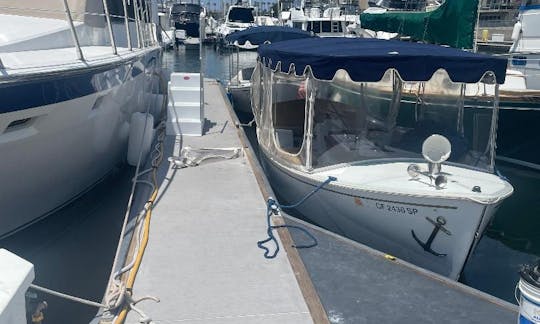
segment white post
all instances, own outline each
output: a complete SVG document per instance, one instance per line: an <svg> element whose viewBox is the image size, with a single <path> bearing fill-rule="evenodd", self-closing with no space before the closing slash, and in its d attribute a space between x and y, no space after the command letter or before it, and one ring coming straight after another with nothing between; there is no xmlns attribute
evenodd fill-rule
<svg viewBox="0 0 540 324"><path fill-rule="evenodd" d="M34 279L34 269L31 263L4 249L0 249L0 323L22 324L26 323L26 312L25 293Z"/></svg>
<svg viewBox="0 0 540 324"><path fill-rule="evenodd" d="M200 12L199 30L199 49L200 71L200 103L201 119L204 127L204 120L205 122L204 115L204 66L205 68L203 57L203 47L202 36L204 32L204 24L205 16L204 12Z"/></svg>

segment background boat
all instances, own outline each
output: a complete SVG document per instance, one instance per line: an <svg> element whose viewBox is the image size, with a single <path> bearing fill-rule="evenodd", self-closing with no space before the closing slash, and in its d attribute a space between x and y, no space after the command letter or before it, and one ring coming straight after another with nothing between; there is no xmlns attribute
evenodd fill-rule
<svg viewBox="0 0 540 324"><path fill-rule="evenodd" d="M241 31L251 27L255 26L255 20L254 16L255 8L250 6L238 5L231 5L228 9L226 14L224 18L224 22L216 28L216 34L218 43L222 46L226 46L227 44L225 37L230 34L234 32Z"/></svg>
<svg viewBox="0 0 540 324"><path fill-rule="evenodd" d="M189 38L199 38L200 30L200 15L202 11L201 5L197 3L184 3L173 4L170 9L170 14L171 24L174 25L176 42L178 43L182 43Z"/></svg>
<svg viewBox="0 0 540 324"><path fill-rule="evenodd" d="M500 119L498 135L497 158L502 161L540 170L540 154L536 153L535 144L540 138L534 126L540 122L540 99L539 92L540 88L538 62L540 58L536 44L538 19L534 19L540 11L534 5L522 8L514 34L515 41L509 54L509 70L506 77L509 82L501 87ZM477 46L477 40L474 36L477 26L479 1L461 0L447 0L438 8L429 12L407 12L403 11L367 12L363 13L360 18L363 28L379 31L391 32L406 36L413 40L474 50ZM482 95L486 90L480 90L477 94Z"/></svg>
<svg viewBox="0 0 540 324"><path fill-rule="evenodd" d="M247 47L256 48L263 43L274 43L287 40L301 39L305 38L316 37L314 33L308 32L294 28L279 26L255 26L242 31L237 31L226 36L226 43L234 45L237 49ZM227 90L231 97L234 109L243 114L252 116L250 89L251 89L251 78L255 63L251 66L240 69L239 57L237 57L237 61L233 69L236 68L234 75L227 84ZM231 58L234 60L234 54Z"/></svg>

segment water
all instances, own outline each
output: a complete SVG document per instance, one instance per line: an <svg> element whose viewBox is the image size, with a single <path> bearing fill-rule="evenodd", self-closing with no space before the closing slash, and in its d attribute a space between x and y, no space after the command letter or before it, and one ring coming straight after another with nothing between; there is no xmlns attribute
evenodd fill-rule
<svg viewBox="0 0 540 324"><path fill-rule="evenodd" d="M257 55L256 51L249 51L219 50L214 45L208 44L203 46L203 60L205 69L204 73L205 77L220 80L224 85L230 78L231 73L236 74L237 68L240 69L247 67L254 66ZM172 50L164 52L163 58L164 66L175 72L200 72L201 62L199 58L199 51L190 49L186 50L182 45L176 51Z"/></svg>
<svg viewBox="0 0 540 324"><path fill-rule="evenodd" d="M101 301L104 293L114 257L116 247L130 191L131 179L134 173L134 168L125 166L115 170L102 182L81 197L58 212L0 242L0 247L5 248L33 263L35 274L35 284L95 301ZM87 323L96 315L96 308L39 293L39 300L45 300L49 305L45 312L45 323Z"/></svg>
<svg viewBox="0 0 540 324"><path fill-rule="evenodd" d="M514 291L519 278L518 272L521 265L534 262L540 255L540 206L537 196L537 190L540 186L540 172L499 163L497 168L511 182L515 189L514 194L504 202L465 267L461 280L465 284L493 295L515 304ZM224 81L229 80L231 57L236 61L236 52L217 53L211 46L205 46L203 53L203 58L205 62L205 76ZM186 51L181 47L178 52L165 52L164 61L176 71L198 72L200 68L199 51ZM253 66L257 56L255 52L239 52L239 68ZM240 116L242 121L247 121L244 116Z"/></svg>
<svg viewBox="0 0 540 324"><path fill-rule="evenodd" d="M36 274L35 283L47 287L100 302L104 292L112 264L130 190L134 169L126 166L116 170L104 181L79 199L53 215L5 240L0 241L0 247L4 247L34 263ZM534 261L540 253L540 204L536 197L536 189L540 187L540 173L501 164L499 168L515 187L515 194L504 202L465 268L462 281L473 287L514 303L514 288L519 279L518 272L520 265ZM206 45L203 52L205 76L226 82L231 72L231 60L239 58L240 68L253 66L257 52L216 52L213 47ZM40 300L44 299L49 303L44 324L51 323L88 323L95 315L97 309L40 294ZM164 65L172 71L199 72L201 63L198 50L186 50L182 47L177 50L164 52Z"/></svg>

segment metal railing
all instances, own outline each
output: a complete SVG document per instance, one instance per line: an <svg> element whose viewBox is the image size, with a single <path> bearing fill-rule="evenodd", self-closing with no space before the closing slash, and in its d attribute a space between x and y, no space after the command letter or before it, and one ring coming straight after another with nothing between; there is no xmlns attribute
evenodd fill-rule
<svg viewBox="0 0 540 324"><path fill-rule="evenodd" d="M82 16L84 21L87 16L91 16L104 17L106 24L107 33L113 55L118 55L118 45L115 34L113 19L123 20L125 27L125 33L127 48L130 52L134 50L130 25L134 24L136 29L137 47L142 48L157 45L157 38L155 34L158 30L152 26L150 8L147 1L137 0L131 0L134 19L129 16L128 0L122 0L123 15L114 15L109 12L108 0L102 0L103 8L104 13L81 11L74 11L69 6L68 0L58 0L62 2L56 9L42 8L28 8L8 6L0 6L0 11L5 12L11 11L32 13L32 15L41 16L58 16L64 14L70 30L77 55L77 59L84 62L88 59L84 54L83 49L75 21L74 16Z"/></svg>

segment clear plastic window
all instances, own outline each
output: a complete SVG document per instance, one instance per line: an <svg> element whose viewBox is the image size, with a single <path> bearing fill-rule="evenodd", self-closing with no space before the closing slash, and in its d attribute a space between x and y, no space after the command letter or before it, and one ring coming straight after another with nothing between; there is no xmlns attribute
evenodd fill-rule
<svg viewBox="0 0 540 324"><path fill-rule="evenodd" d="M337 74L333 81L316 81L316 100L314 105L313 138L313 167L325 167L337 164L379 159L422 159L421 149L424 140L432 134L439 134L447 137L453 147L449 161L479 169L490 170L491 155L490 144L493 116L492 105L482 106L463 105L464 85L452 82L444 71L438 71L429 82L403 82L395 71L387 71L382 80L374 83L359 83L350 81L346 74Z"/></svg>
<svg viewBox="0 0 540 324"><path fill-rule="evenodd" d="M305 123L305 84L304 79L291 75L275 73L272 87L272 123L275 143L278 148L286 152L293 154L299 153L303 144Z"/></svg>
<svg viewBox="0 0 540 324"><path fill-rule="evenodd" d="M496 117L493 95L469 95L469 87L478 84L453 83L444 70L437 71L430 80L425 82L403 82L396 71L388 70L379 82L353 82L345 71L338 71L332 81L315 80L308 70L307 78L276 72L262 66L254 72L253 81L262 75L261 89L253 88L254 96L259 90L262 101L258 110L257 101L253 97L260 145L273 156L295 167L301 166L309 170L347 163L368 163L400 160L423 161L422 146L425 139L434 134L444 135L450 142L453 150L447 163L454 163L485 171L492 171ZM478 86L488 88L494 94L495 90L493 77L485 77Z"/></svg>

